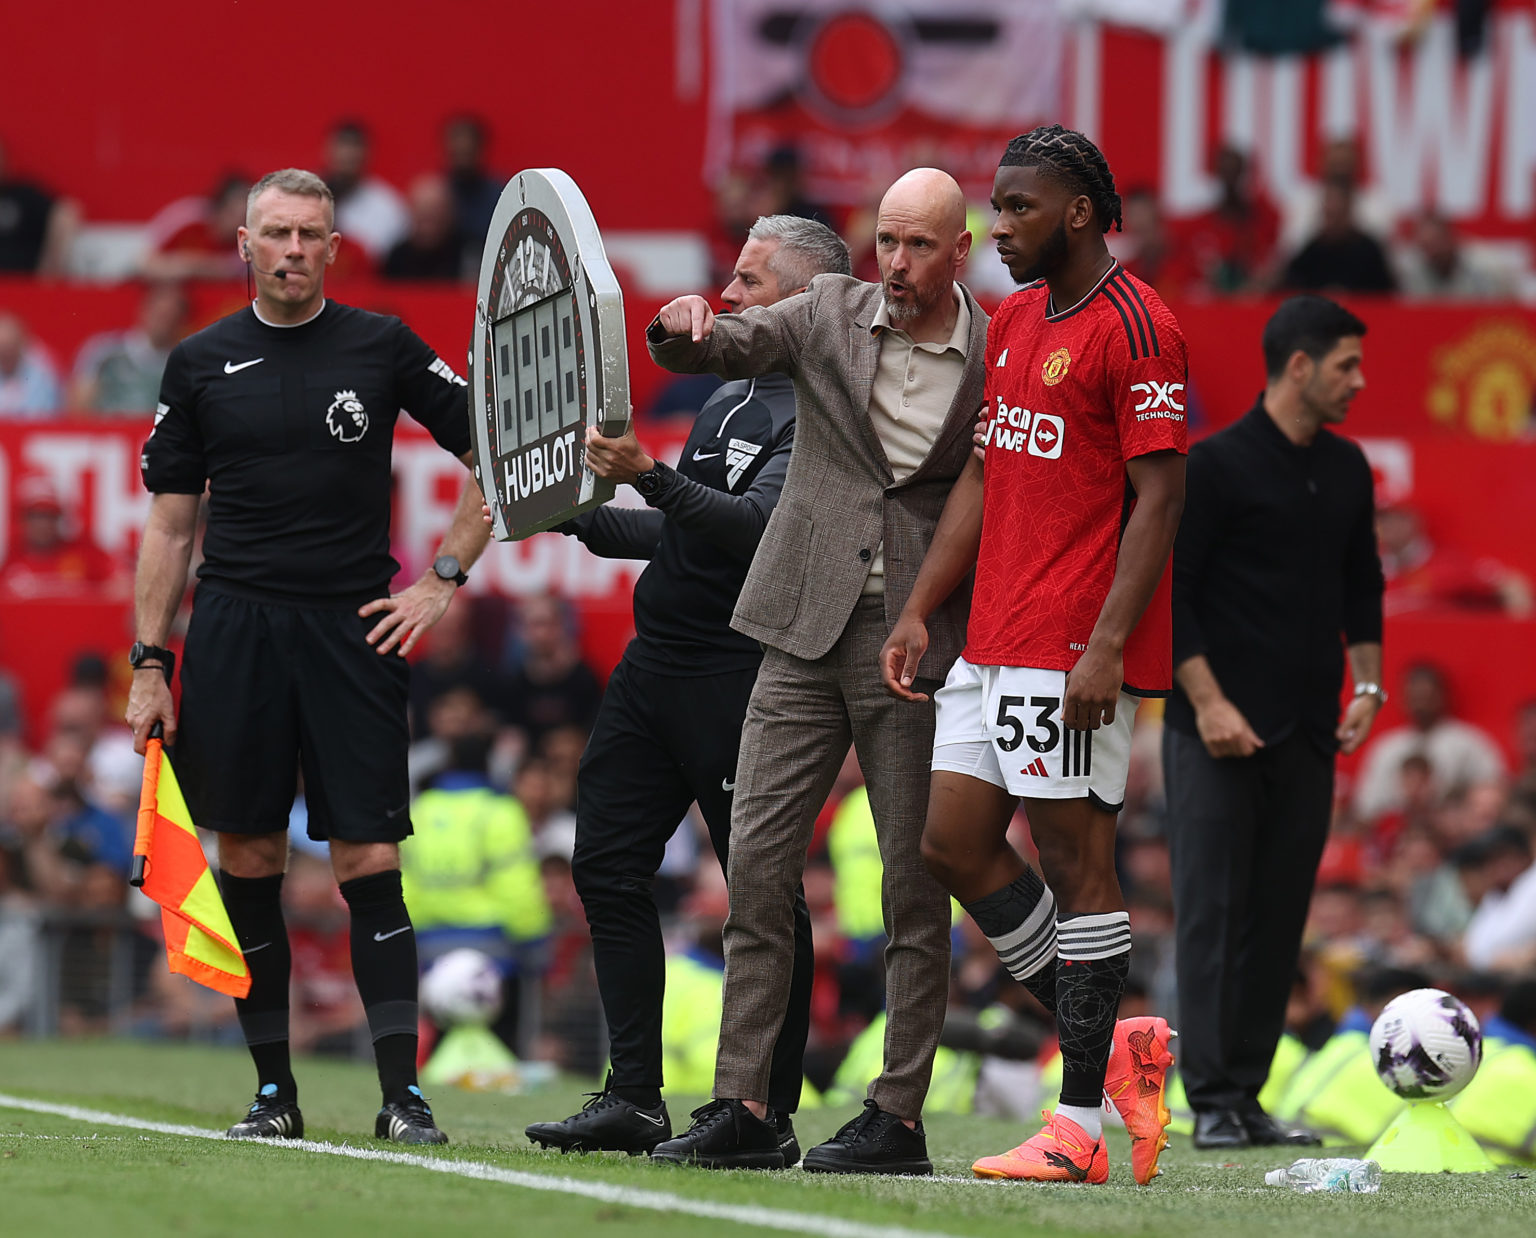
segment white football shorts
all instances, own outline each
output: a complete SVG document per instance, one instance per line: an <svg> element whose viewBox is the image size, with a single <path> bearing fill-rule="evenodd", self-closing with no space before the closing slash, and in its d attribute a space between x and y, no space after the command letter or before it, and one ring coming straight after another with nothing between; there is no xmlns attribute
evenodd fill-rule
<svg viewBox="0 0 1536 1238"><path fill-rule="evenodd" d="M1113 724L1088 731L1070 730L1061 725L1066 671L972 664L960 657L935 697L936 725L932 768L979 778L1020 797L1050 799L1089 798L1102 811L1117 812L1123 807L1134 719L1141 698L1121 692Z"/></svg>

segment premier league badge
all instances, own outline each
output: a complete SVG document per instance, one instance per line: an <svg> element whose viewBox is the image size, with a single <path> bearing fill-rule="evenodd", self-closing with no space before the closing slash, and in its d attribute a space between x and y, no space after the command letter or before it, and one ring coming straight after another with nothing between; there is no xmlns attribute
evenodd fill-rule
<svg viewBox="0 0 1536 1238"><path fill-rule="evenodd" d="M562 170L545 168L524 170L507 183L491 222L480 269L474 333L469 356L471 425L475 454L475 475L491 509L494 535L501 540L521 539L611 499L613 488L584 467L585 428L593 426L606 436L621 436L629 426L628 374L622 294L606 256L592 212L574 181Z"/></svg>

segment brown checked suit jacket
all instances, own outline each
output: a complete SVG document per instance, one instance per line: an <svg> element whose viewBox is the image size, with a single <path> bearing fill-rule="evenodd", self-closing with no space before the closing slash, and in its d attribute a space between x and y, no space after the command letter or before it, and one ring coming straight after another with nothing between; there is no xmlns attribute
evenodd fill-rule
<svg viewBox="0 0 1536 1238"><path fill-rule="evenodd" d="M884 543L886 624L893 626L909 596L951 487L966 463L983 395L987 315L962 285L971 318L966 370L937 439L919 468L897 485L868 410L880 344L870 328L882 296L879 285L840 275L817 275L806 292L771 305L717 317L710 337L696 345L685 335L649 347L658 364L677 373L712 372L730 380L779 371L794 378L797 406L795 440L782 497L771 516L731 621L734 629L798 658L815 659L825 655L839 639L858 599L874 552ZM921 667L924 678L943 678L963 647L970 597L969 579L928 619L930 645Z"/></svg>

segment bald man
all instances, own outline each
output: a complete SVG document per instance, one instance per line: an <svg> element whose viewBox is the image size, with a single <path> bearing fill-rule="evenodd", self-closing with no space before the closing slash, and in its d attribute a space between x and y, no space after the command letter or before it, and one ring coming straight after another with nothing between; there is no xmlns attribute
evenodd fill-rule
<svg viewBox="0 0 1536 1238"><path fill-rule="evenodd" d="M683 297L664 306L647 332L653 358L673 372L713 372L729 380L785 372L796 386L797 430L782 497L766 529L731 622L766 651L745 718L734 791L723 1015L713 1101L695 1112L691 1130L654 1148L652 1159L716 1168L784 1168L797 1141L788 1117L765 1105L772 1051L786 1008L793 958L793 906L813 827L851 742L866 780L883 858L887 1024L884 1070L871 1084L862 1114L804 1156L803 1168L822 1172L931 1174L920 1117L946 1007L949 955L947 899L920 856L934 724L932 708L905 708L883 691L877 657L911 590L948 494L965 464L982 395L987 316L955 278L971 249L961 188L943 171L919 168L902 176L884 196L875 226L880 283L819 274L801 296L717 318L700 296ZM923 669L937 687L962 646L969 596L958 589L929 623L933 641Z"/></svg>

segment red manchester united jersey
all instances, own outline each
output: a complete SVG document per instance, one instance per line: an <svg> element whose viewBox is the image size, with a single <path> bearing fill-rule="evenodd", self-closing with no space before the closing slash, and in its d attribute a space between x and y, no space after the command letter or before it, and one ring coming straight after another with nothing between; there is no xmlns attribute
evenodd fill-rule
<svg viewBox="0 0 1536 1238"><path fill-rule="evenodd" d="M989 428L984 471L984 518L965 658L974 663L1070 670L1085 649L1114 577L1120 535L1134 503L1124 462L1134 457L1163 450L1187 451L1185 405L1187 367L1185 341L1173 316L1152 288L1114 264L1083 302L1051 314L1048 291L1041 281L1005 299L989 325L986 354ZM1172 686L1169 574L1165 567L1161 583L1124 651L1125 689L1146 695L1164 693Z"/></svg>

